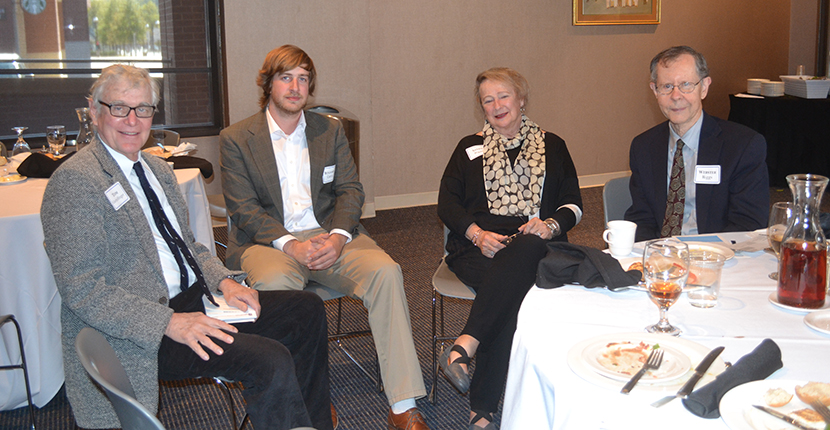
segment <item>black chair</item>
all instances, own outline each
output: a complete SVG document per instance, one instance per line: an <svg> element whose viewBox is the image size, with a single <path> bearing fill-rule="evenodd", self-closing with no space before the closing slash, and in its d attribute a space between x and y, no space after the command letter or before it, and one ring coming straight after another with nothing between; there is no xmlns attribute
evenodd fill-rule
<svg viewBox="0 0 830 430"><path fill-rule="evenodd" d="M88 327L81 330L76 339L75 344L76 352L83 366L92 379L101 386L112 404L124 430L164 430L163 426L156 416L135 399L135 393L123 367L109 343L100 333L93 329Z"/></svg>
<svg viewBox="0 0 830 430"><path fill-rule="evenodd" d="M24 374L24 379L30 416L32 430L36 430L36 423L34 413L34 407L32 401L31 391L29 381L28 372L23 345L21 330L19 324L12 314L6 315L0 316L0 327L10 321L15 325L21 358L21 364L0 366L0 370L22 369Z"/></svg>

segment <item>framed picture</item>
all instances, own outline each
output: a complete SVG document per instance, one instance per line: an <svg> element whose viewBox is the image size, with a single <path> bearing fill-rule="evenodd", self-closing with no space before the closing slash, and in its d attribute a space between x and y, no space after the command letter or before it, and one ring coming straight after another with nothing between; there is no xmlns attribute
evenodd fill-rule
<svg viewBox="0 0 830 430"><path fill-rule="evenodd" d="M660 24L660 8L661 0L573 0L573 25L611 25L634 24Z"/></svg>

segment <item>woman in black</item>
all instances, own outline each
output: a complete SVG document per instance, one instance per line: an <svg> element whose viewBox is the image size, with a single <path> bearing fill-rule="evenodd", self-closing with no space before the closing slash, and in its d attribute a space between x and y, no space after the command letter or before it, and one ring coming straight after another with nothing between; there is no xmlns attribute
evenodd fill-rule
<svg viewBox="0 0 830 430"><path fill-rule="evenodd" d="M450 231L447 242L447 263L459 279L477 292L466 326L452 348L445 351L440 360L441 370L462 394L470 389L470 430L496 428L491 423L504 387L513 335L520 305L526 293L535 281L538 262L546 255L548 240L567 241L566 232L578 223L582 214L582 204L576 171L564 141L553 133L546 132L524 115L528 97L528 82L517 72L508 68L494 68L481 73L476 80L476 97L486 118L482 132L462 138L453 153L442 178L438 203L438 214ZM477 354L476 371L471 381L468 371L469 358Z"/></svg>

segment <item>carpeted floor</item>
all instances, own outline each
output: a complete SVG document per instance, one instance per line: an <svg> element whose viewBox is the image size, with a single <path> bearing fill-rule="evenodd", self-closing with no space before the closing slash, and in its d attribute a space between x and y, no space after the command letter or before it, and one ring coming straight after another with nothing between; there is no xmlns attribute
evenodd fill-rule
<svg viewBox="0 0 830 430"><path fill-rule="evenodd" d="M375 240L402 266L414 337L427 389L431 388L431 341L432 295L431 278L442 254L442 225L437 216L435 205L377 212L376 218L362 220L365 226ZM384 429L388 409L385 396L375 390L371 381L339 350L334 342L330 342L330 370L333 402L337 408L341 420L340 429ZM160 421L169 429L191 429L195 430L227 428L229 424L227 405L220 388L199 380L163 384L160 391L161 402ZM433 430L464 428L469 412L468 399L458 394L445 378L438 376L439 402L434 406L425 399L418 400L418 405ZM585 214L580 224L569 233L570 242L604 249L601 234L603 227L601 187L582 189ZM76 429L65 394L62 389L49 404L36 411L39 429ZM470 309L470 301L446 300L445 305L447 334L459 333ZM346 338L343 343L365 368L374 369L374 351L371 337ZM366 313L360 302L349 299L344 301L344 330L367 328ZM0 429L28 429L28 413L26 407L0 414ZM771 190L772 202L790 200L789 190ZM337 302L327 302L330 330L333 330ZM215 233L219 240L226 238L224 228L216 228ZM239 404L243 404L238 390L233 390Z"/></svg>

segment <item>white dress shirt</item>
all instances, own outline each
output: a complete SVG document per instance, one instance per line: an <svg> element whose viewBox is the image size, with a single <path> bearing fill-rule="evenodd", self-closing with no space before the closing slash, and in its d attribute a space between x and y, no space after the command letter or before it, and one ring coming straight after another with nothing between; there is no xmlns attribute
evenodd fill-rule
<svg viewBox="0 0 830 430"><path fill-rule="evenodd" d="M685 184L685 195L683 220L681 234L686 235L693 235L698 234L698 229L696 213L696 195L695 174L697 158L699 147L700 134L702 126L703 115L702 113L696 122L683 136L679 136L670 125L669 145L667 171L667 184L671 183L671 169L673 162L674 153L677 146L677 140L682 139L685 145L682 150L684 162Z"/></svg>
<svg viewBox="0 0 830 430"><path fill-rule="evenodd" d="M134 163L124 155L114 150L105 143L105 147L113 157L127 178L130 185L137 198L151 229L159 256L165 281L168 289L169 297L172 298L182 292L180 287L181 281L179 267L169 247L156 226L149 203L139 181L138 177L133 168ZM156 193L166 215L177 232L182 231L175 214L160 184L147 164L143 160L143 154L139 151L139 160L144 168L145 174L150 185ZM188 279L195 283L196 278L189 265L185 264L188 274Z"/></svg>
<svg viewBox="0 0 830 430"><path fill-rule="evenodd" d="M288 135L284 133L266 108L266 116L280 180L280 186L282 194L284 227L291 233L321 228L314 213L310 186L311 174L307 140L305 132L306 124L304 112L300 112L300 119L294 131ZM271 246L282 251L286 243L292 240L298 240L293 235L287 234L273 241ZM351 234L341 229L333 229L330 233L341 234L347 238L347 244L351 239Z"/></svg>

